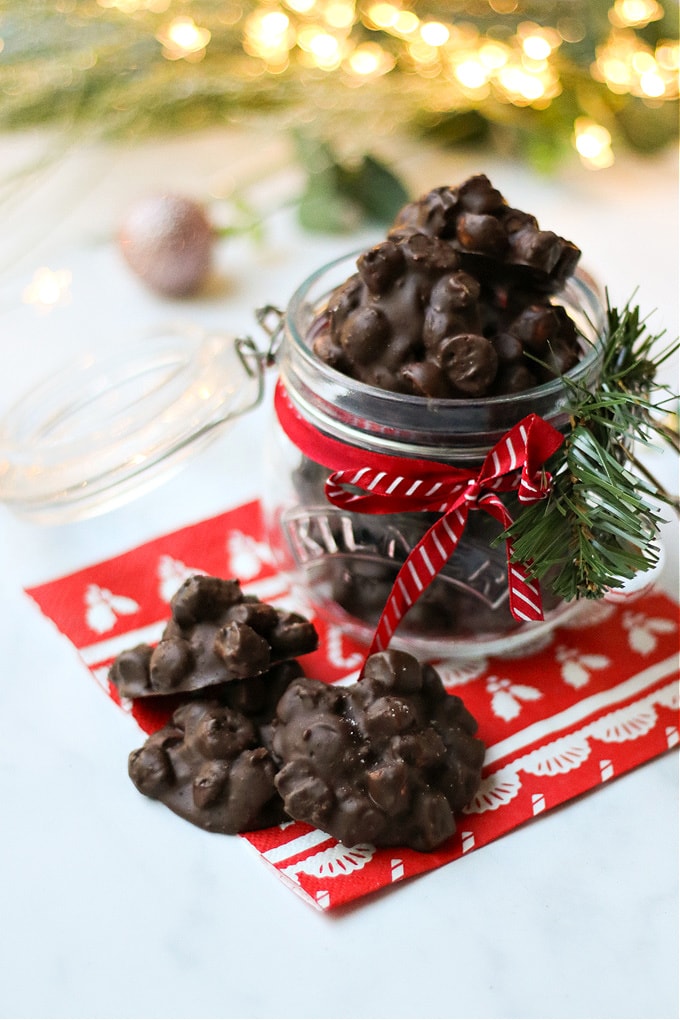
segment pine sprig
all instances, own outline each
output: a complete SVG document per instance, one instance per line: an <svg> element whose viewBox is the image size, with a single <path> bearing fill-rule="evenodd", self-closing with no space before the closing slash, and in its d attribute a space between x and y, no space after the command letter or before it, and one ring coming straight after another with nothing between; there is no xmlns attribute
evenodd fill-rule
<svg viewBox="0 0 680 1020"><path fill-rule="evenodd" d="M668 429L658 417L677 396L655 380L660 366L679 349L677 342L657 351L662 334L649 334L638 308L628 304L621 312L608 306L600 380L592 391L565 378L570 391L569 409L571 430L547 466L554 479L548 499L524 508L504 537L513 537L514 559L529 564L532 575L545 581L556 595L565 600L602 597L608 588L618 588L639 572L651 569L658 561L658 547L655 540L662 520L659 503L677 504L652 478L629 469L637 463L632 451L635 443L649 445L655 436L669 441ZM677 450L677 438L671 444Z"/></svg>

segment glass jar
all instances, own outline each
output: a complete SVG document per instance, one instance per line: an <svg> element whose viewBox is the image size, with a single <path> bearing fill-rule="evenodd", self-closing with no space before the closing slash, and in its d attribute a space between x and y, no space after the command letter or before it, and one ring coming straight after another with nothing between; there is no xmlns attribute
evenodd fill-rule
<svg viewBox="0 0 680 1020"><path fill-rule="evenodd" d="M293 296L283 317L283 336L278 355L279 381L295 411L310 425L332 439L379 454L431 460L466 469L479 468L489 450L518 422L533 412L564 433L568 428L568 385L559 378L518 394L472 399L433 399L390 392L351 379L319 360L310 348L310 332L333 290L355 271L355 253L324 267L307 279ZM304 454L289 439L274 416L268 447L264 505L268 540L282 570L286 570L319 615L368 645L400 567L436 517L431 512L367 514L331 506L323 491L330 468ZM536 643L575 607L552 598L548 584L543 584L544 621L534 623L518 622L509 611L505 543L494 544L503 527L485 511L470 512L464 533L452 556L404 617L390 643L424 657L469 658L491 654L511 654ZM601 364L600 339L604 325L604 302L589 274L580 270L554 298L570 315L583 339L583 356L567 377L587 387L596 382ZM513 517L515 494L502 497Z"/></svg>

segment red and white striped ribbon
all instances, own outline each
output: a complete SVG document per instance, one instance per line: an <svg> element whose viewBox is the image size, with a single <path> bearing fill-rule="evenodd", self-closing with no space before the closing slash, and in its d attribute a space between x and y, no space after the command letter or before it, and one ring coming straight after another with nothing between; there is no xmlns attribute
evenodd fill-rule
<svg viewBox="0 0 680 1020"><path fill-rule="evenodd" d="M326 482L326 496L333 505L356 512L378 514L425 511L441 514L408 555L398 574L374 634L369 654L386 648L402 618L439 573L460 541L470 509L483 509L508 529L513 520L498 493L516 490L520 502L530 503L542 499L549 493L551 478L541 465L560 447L564 436L534 413L521 420L489 451L478 473L437 462L378 454L334 440L308 423L293 405L280 381L275 394L275 409L284 431L303 453L332 471ZM526 565L512 562L512 542L507 542L509 609L520 622L544 619L538 581L530 579Z"/></svg>

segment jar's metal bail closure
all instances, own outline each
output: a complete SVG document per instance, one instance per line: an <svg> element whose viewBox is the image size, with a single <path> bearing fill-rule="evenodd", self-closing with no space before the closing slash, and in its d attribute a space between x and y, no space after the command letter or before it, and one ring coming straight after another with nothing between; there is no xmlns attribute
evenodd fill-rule
<svg viewBox="0 0 680 1020"><path fill-rule="evenodd" d="M235 338L234 345L239 358L247 374L258 380L259 387L257 404L261 401L264 391L264 379L266 371L276 363L277 355L284 338L284 329L285 313L276 306L268 304L255 309L255 315L257 322L268 338L268 344L264 350L259 348L253 338L248 335L242 335Z"/></svg>

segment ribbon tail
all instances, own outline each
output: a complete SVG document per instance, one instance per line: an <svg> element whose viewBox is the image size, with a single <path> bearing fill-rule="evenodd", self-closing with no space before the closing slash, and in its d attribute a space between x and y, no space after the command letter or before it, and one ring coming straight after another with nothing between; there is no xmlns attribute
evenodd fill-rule
<svg viewBox="0 0 680 1020"><path fill-rule="evenodd" d="M507 563L508 589L508 605L513 618L521 622L535 622L544 620L540 587L538 580L530 577L528 567L520 562L513 562L514 548L512 541L509 537L505 542ZM493 494L486 494L480 501L480 505L506 529L513 524L511 515L502 502Z"/></svg>
<svg viewBox="0 0 680 1020"><path fill-rule="evenodd" d="M464 529L468 512L467 505L453 507L433 524L413 549L399 571L376 628L368 655L385 650L401 620L439 573L457 546Z"/></svg>
<svg viewBox="0 0 680 1020"><path fill-rule="evenodd" d="M506 540L506 547L508 570L509 607L513 617L517 620L525 622L535 622L544 620L540 587L538 579L530 578L528 568L522 563L512 561L513 551L512 541Z"/></svg>

